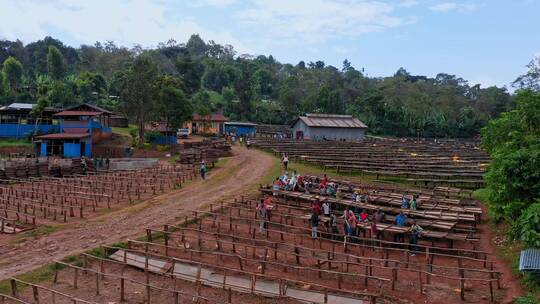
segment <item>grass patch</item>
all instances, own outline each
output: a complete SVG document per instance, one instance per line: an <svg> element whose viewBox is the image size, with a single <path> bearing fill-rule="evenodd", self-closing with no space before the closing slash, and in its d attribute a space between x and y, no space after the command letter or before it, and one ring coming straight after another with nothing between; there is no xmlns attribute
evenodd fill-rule
<svg viewBox="0 0 540 304"><path fill-rule="evenodd" d="M177 164L178 159L179 161L180 155L172 155L168 160L168 162L174 165Z"/></svg>
<svg viewBox="0 0 540 304"><path fill-rule="evenodd" d="M9 138L5 139L0 139L0 147L32 147L32 143L29 140L25 139L16 139Z"/></svg>
<svg viewBox="0 0 540 304"><path fill-rule="evenodd" d="M116 133L120 135L125 136L132 138L132 133L135 132L131 130L133 130L137 131L138 129L136 125L128 125L130 126L126 128L116 127L112 127L113 134L114 133Z"/></svg>
<svg viewBox="0 0 540 304"><path fill-rule="evenodd" d="M392 183L401 185L414 186L407 182L405 178L379 176L379 179L374 175L354 171L350 172L344 171L339 172L335 169L327 169L323 167L304 162L294 161L290 161L288 167L288 172L290 173L296 170L300 175L309 174L321 176L326 173L329 178L339 179L343 179L359 183ZM274 164L271 171L266 174L259 182L259 184L270 184L274 181L276 177L281 176L284 172L284 170L280 159L272 153L264 150L260 150L271 156L274 160Z"/></svg>
<svg viewBox="0 0 540 304"><path fill-rule="evenodd" d="M15 243L21 243L26 241L30 238L36 238L50 234L55 232L59 230L61 227L60 225L43 225L29 231L18 234L16 238L14 240Z"/></svg>
<svg viewBox="0 0 540 304"><path fill-rule="evenodd" d="M490 191L486 188L482 188L475 190L473 193L473 198L474 198L485 204L488 204L489 202Z"/></svg>
<svg viewBox="0 0 540 304"><path fill-rule="evenodd" d="M37 284L48 281L52 280L55 270L55 265L54 263L39 268L35 270L21 275L16 277L17 279L31 283ZM11 290L10 281L6 279L0 282L0 293L10 294ZM28 286L18 283L17 286L18 291L21 291Z"/></svg>
<svg viewBox="0 0 540 304"><path fill-rule="evenodd" d="M223 167L229 162L230 158L231 157L221 157L223 158L219 158L218 161L215 162L214 167L217 168L221 168Z"/></svg>

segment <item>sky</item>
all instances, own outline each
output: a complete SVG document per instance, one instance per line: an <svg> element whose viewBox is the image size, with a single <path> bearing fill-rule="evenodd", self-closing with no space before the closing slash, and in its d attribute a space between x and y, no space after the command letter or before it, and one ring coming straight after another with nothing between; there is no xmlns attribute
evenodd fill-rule
<svg viewBox="0 0 540 304"><path fill-rule="evenodd" d="M306 62L320 60L340 68L344 59L348 59L357 69L363 69L369 77L391 76L402 66L412 74L433 77L442 72L464 78L472 84L507 86L526 71L525 65L536 56L540 56L540 0L454 0L387 0L193 0L189 1L145 0L0 0L0 39L19 40L28 43L50 35L73 47L112 40L118 45L129 47L139 44L148 48L171 39L181 42L187 41L191 34L198 33L205 41L212 40L221 44L231 44L239 54L272 55L281 62L295 64L302 60Z"/></svg>

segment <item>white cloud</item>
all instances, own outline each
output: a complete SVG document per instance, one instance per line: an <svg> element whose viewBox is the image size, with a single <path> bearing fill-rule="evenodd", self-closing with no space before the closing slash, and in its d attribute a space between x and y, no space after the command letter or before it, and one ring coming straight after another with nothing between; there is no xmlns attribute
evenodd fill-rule
<svg viewBox="0 0 540 304"><path fill-rule="evenodd" d="M298 0L294 1L284 0L253 0L253 6L237 13L236 18L253 29L260 30L275 39L293 39L308 42L320 42L335 36L346 37L355 37L363 33L376 32L403 25L404 19L392 15L393 7L385 3L373 1L337 0Z"/></svg>
<svg viewBox="0 0 540 304"><path fill-rule="evenodd" d="M457 10L462 12L466 12L473 11L476 9L476 5L472 3L463 3L449 2L445 2L430 7L430 10L437 12L447 12Z"/></svg>
<svg viewBox="0 0 540 304"><path fill-rule="evenodd" d="M59 33L78 43L92 44L96 41L113 40L118 44L130 47L136 42L146 47L155 46L160 42L164 42L172 38L178 41L186 41L192 33L198 33L205 39L234 45L240 52L250 51L228 31L212 31L205 28L191 18L172 18L166 14L170 12L165 1L139 0L114 1L100 0L91 1L81 0L70 1L66 0L33 1L28 0L2 1L2 8L0 12L0 38L13 39L20 39L24 42L34 41L55 33Z"/></svg>

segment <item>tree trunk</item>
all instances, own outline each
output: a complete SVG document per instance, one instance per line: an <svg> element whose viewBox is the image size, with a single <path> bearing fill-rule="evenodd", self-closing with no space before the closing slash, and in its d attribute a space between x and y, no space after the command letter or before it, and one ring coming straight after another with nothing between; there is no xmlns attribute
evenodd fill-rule
<svg viewBox="0 0 540 304"><path fill-rule="evenodd" d="M143 147L144 139L144 126L145 124L143 119L140 119L139 122L139 128L138 132L139 136L139 140L138 143L139 147Z"/></svg>

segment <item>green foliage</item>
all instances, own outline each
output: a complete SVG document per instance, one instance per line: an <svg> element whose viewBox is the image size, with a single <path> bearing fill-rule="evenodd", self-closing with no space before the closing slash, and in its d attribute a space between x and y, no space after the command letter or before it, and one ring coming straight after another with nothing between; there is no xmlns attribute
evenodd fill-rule
<svg viewBox="0 0 540 304"><path fill-rule="evenodd" d="M513 231L515 238L520 240L528 247L540 248L540 200L536 201L538 202L529 206L523 211L515 223Z"/></svg>
<svg viewBox="0 0 540 304"><path fill-rule="evenodd" d="M32 143L29 141L25 139L11 139L4 138L0 139L0 147L12 147L19 146L32 147Z"/></svg>
<svg viewBox="0 0 540 304"><path fill-rule="evenodd" d="M13 57L8 57L3 63L3 72L8 89L10 94L13 96L17 93L16 92L22 81L23 67L19 61Z"/></svg>
<svg viewBox="0 0 540 304"><path fill-rule="evenodd" d="M186 93L190 96L196 93L200 89L201 85L201 79L204 73L204 65L197 59L189 56L185 56L177 60L176 66L178 71L184 81L184 85Z"/></svg>
<svg viewBox="0 0 540 304"><path fill-rule="evenodd" d="M182 126L185 121L192 117L193 111L193 107L189 99L185 96L184 92L180 90L173 87L168 86L161 89L160 96L159 104L158 108L161 116L166 122L168 127L174 130Z"/></svg>
<svg viewBox="0 0 540 304"><path fill-rule="evenodd" d="M149 121L152 117L153 111L156 107L156 102L159 97L158 78L158 70L156 64L150 60L147 56L141 55L135 59L133 63L127 71L122 79L122 83L121 100L123 104L123 109L126 114L134 119L138 123L139 139L139 144L142 145L144 137L144 131L145 123Z"/></svg>
<svg viewBox="0 0 540 304"><path fill-rule="evenodd" d="M65 75L65 68L64 59L62 53L54 46L52 45L48 47L47 60L47 68L48 74L52 79L57 80L62 79Z"/></svg>
<svg viewBox="0 0 540 304"><path fill-rule="evenodd" d="M271 56L236 55L231 45L219 45L212 41L205 42L199 35L192 35L186 44L171 40L159 44L157 48L149 49L120 47L111 41L72 48L50 37L25 45L18 41L0 41L0 61L4 61L4 78L10 101L37 101L41 95L31 88L45 85L50 106L65 107L85 102L116 111L120 111L138 124L140 133L144 133L144 123L153 120L168 121L175 115L167 115L161 110L169 107L160 103L162 90L167 87L182 91L197 111L222 112L232 120L246 120L263 123L288 124L298 116L307 113L350 113L368 124L370 133L403 136L471 137L490 119L498 117L501 112L511 110L514 104L512 96L503 88L492 87L482 88L455 76L441 73L434 78L411 74L402 67L390 77L370 78L357 71L349 60L345 60L339 69L321 61L301 62L296 65L280 63ZM537 64L531 64L530 70L520 83L533 84L538 80ZM0 83L0 96L4 95Z"/></svg>
<svg viewBox="0 0 540 304"><path fill-rule="evenodd" d="M519 88L524 89L528 89L538 91L540 91L540 57L536 56L527 66L528 69L527 73L519 77L514 81L513 86Z"/></svg>
<svg viewBox="0 0 540 304"><path fill-rule="evenodd" d="M513 304L535 304L539 303L540 299L531 294L529 294L529 295L516 298L513 302Z"/></svg>
<svg viewBox="0 0 540 304"><path fill-rule="evenodd" d="M518 92L516 100L518 108L503 114L500 118L490 122L482 131L482 135L487 151L491 154L492 160L486 178L489 193L490 209L491 214L497 219L505 218L513 224L514 237L522 241L529 246L540 248L540 202L540 152L540 93L536 93L530 90L523 90Z"/></svg>
<svg viewBox="0 0 540 304"><path fill-rule="evenodd" d="M150 143L162 137L163 136L160 132L156 131L148 131L144 133L144 136L145 142Z"/></svg>
<svg viewBox="0 0 540 304"><path fill-rule="evenodd" d="M3 73L4 72L0 71L0 98L6 95L6 87L4 79L5 78Z"/></svg>
<svg viewBox="0 0 540 304"><path fill-rule="evenodd" d="M131 137L135 139L136 138L138 133L138 129L136 127L134 128L129 128L129 133L131 136Z"/></svg>

